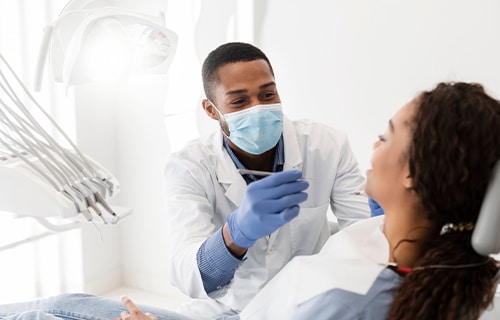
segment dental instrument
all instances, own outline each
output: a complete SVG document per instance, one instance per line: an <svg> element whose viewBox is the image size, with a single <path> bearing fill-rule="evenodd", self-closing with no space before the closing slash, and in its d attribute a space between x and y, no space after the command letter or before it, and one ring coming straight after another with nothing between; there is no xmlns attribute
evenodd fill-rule
<svg viewBox="0 0 500 320"><path fill-rule="evenodd" d="M262 171L258 170L242 169L238 169L238 172L243 175L247 175L262 176L268 176L277 173L277 172ZM302 178L302 179L307 180L311 180L311 179L303 177Z"/></svg>
<svg viewBox="0 0 500 320"><path fill-rule="evenodd" d="M37 102L29 92L3 56L0 54L0 211L9 212L25 217L33 217L50 229L59 231L65 228L72 228L76 225L72 222L62 226L49 222L46 218L57 217L88 221L94 223L93 216L98 216L103 223L117 223L120 217L107 202L119 192L119 184L115 177L100 165L82 153L44 109ZM57 134L60 142L53 137Z"/></svg>
<svg viewBox="0 0 500 320"><path fill-rule="evenodd" d="M243 175L244 174L248 174L258 176L266 176L271 175L276 172L262 171L256 170L242 169L238 169L238 172Z"/></svg>

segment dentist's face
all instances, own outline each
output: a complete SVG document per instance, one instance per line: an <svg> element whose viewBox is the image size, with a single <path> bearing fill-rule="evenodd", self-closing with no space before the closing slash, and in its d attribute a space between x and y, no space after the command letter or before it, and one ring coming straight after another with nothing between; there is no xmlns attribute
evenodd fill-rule
<svg viewBox="0 0 500 320"><path fill-rule="evenodd" d="M224 114L243 110L259 104L271 104L281 102L271 70L269 66L265 60L259 59L259 60L231 63L224 65L218 69L219 82L214 89L213 94L216 106ZM211 118L215 119L219 119L217 112L211 108L211 104L208 100L204 100L204 109Z"/></svg>
<svg viewBox="0 0 500 320"><path fill-rule="evenodd" d="M412 101L399 110L389 121L387 129L374 144L371 160L371 169L366 172L367 180L365 188L365 192L387 210L388 206L395 201L405 201L405 193L411 188L411 178L409 175L409 167L407 155L411 136L410 125L414 112L414 102Z"/></svg>

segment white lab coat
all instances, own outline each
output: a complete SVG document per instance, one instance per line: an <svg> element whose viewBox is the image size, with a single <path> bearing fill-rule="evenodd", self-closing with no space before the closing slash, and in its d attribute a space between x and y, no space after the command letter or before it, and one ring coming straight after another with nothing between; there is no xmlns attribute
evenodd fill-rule
<svg viewBox="0 0 500 320"><path fill-rule="evenodd" d="M285 162L283 170L294 169L302 170L304 178L309 181L308 200L301 204L299 216L269 236L260 239L247 252L246 259L236 271L232 281L226 286L207 295L204 289L196 258L197 252L202 243L225 223L227 216L239 206L247 186L224 147L222 134L220 130L207 137L198 139L190 143L181 151L171 155L167 163L165 174L167 186L167 213L171 221L172 245L170 265L173 284L190 297L198 299L181 311L199 319L230 310L240 312L262 286L269 280L294 256L316 254L330 236L326 213L330 204L341 228L353 222L370 216L367 199L364 195L364 180L345 134L322 124L305 121L291 121L285 117L283 128Z"/></svg>

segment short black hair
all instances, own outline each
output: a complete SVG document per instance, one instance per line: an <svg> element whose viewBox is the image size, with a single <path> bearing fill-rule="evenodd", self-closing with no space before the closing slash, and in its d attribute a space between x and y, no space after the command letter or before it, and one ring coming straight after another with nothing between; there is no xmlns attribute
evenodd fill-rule
<svg viewBox="0 0 500 320"><path fill-rule="evenodd" d="M274 76L274 72L269 60L265 54L258 48L248 43L236 42L232 42L221 45L211 52L209 54L205 60L202 67L202 78L205 94L208 99L213 101L212 90L219 80L217 72L219 68L227 64L245 61L252 61L262 59L266 61L273 76Z"/></svg>

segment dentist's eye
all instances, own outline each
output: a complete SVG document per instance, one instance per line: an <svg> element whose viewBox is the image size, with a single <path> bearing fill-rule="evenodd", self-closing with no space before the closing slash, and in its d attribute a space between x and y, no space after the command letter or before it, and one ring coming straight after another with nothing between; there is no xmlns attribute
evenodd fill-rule
<svg viewBox="0 0 500 320"><path fill-rule="evenodd" d="M245 103L246 101L246 99L242 98L240 99L238 99L231 102L232 105L241 105Z"/></svg>
<svg viewBox="0 0 500 320"><path fill-rule="evenodd" d="M263 99L268 100L273 99L275 96L276 95L275 92L267 92L263 95Z"/></svg>
<svg viewBox="0 0 500 320"><path fill-rule="evenodd" d="M378 136L378 140L382 142L385 142L386 140L385 136L381 134L379 135Z"/></svg>

